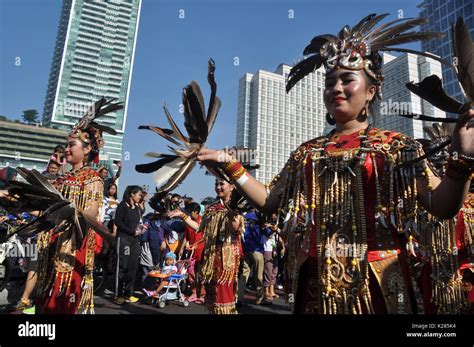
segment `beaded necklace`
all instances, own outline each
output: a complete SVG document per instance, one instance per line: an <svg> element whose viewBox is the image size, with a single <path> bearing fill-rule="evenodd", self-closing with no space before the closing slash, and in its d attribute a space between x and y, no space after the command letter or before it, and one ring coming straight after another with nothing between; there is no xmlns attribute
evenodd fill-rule
<svg viewBox="0 0 474 347"><path fill-rule="evenodd" d="M354 149L332 155L327 149L329 145L337 143L331 141L332 132L326 137L321 151L314 152L311 156L313 169L312 190L312 201L320 200L316 210L318 235L318 276L322 283L323 313L336 313L340 312L351 313L362 313L362 307L359 292L368 293L366 282L368 278L366 221L365 220L364 195L362 180L362 167L366 159L368 148L367 135L371 128L370 124L360 136L362 142L356 153ZM366 311L370 311L369 299L366 295L362 295L362 299L366 306ZM316 180L320 188L319 200L315 188Z"/></svg>
<svg viewBox="0 0 474 347"><path fill-rule="evenodd" d="M58 180L56 187L66 199L69 199L80 210L86 210L90 208L91 204L95 201L99 201L99 207L102 206L103 198L103 184L101 179L96 175L94 170L91 169L86 165L73 171L68 172L62 179Z"/></svg>

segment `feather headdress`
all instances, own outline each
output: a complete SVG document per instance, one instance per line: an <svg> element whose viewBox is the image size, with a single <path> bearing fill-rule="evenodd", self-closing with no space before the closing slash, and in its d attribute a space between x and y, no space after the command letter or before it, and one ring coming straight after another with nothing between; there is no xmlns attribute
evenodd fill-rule
<svg viewBox="0 0 474 347"><path fill-rule="evenodd" d="M117 99L110 99L108 100L103 97L95 102L92 106L76 125L73 128L69 135L71 137L80 139L85 145L91 145L92 149L89 156L89 160L98 163L98 157L100 149L105 145L104 141L101 133L106 132L113 135L117 134L115 130L102 124L98 124L95 120L100 117L106 114L119 110L123 108L123 102L113 102Z"/></svg>
<svg viewBox="0 0 474 347"><path fill-rule="evenodd" d="M409 49L393 47L395 45L436 38L441 38L444 34L437 32L420 32L412 29L427 21L423 18L415 18L397 19L386 23L374 29L377 24L389 14L370 14L364 18L352 28L346 25L341 30L338 35L326 34L314 37L311 42L304 50L303 54L307 57L291 69L285 91L289 92L297 82L323 65L330 71L337 67L353 70L363 70L379 85L378 92L383 81L383 76L381 71L382 59L378 52L383 51L394 51L412 53L429 57L449 65L449 63L432 54Z"/></svg>
<svg viewBox="0 0 474 347"><path fill-rule="evenodd" d="M211 93L207 112L206 112L204 99L200 88L197 82L193 81L183 89L182 96L182 100L184 107L184 126L188 135L184 135L173 119L165 104L163 107L165 114L171 129L148 125L139 127L139 129L147 129L152 131L172 143L175 147L168 146L172 153L168 154L151 152L145 153L146 156L159 159L151 163L136 165L135 170L142 173L151 173L156 171L154 179L158 188L158 193L172 190L180 184L194 168L196 163L197 154L204 145L212 129L221 105L221 101L216 95L217 87L214 76L215 66L213 59L209 59L208 66L208 82L211 88Z"/></svg>

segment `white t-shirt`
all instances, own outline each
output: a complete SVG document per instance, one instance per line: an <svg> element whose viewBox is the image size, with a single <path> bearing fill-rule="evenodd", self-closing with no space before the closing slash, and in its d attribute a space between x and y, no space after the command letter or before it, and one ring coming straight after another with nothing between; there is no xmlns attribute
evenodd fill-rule
<svg viewBox="0 0 474 347"><path fill-rule="evenodd" d="M276 233L273 233L268 237L265 236L264 252L272 252L276 247Z"/></svg>

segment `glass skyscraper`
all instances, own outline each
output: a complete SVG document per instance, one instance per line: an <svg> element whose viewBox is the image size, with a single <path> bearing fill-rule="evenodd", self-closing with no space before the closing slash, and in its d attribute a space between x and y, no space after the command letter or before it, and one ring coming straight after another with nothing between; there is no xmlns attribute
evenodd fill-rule
<svg viewBox="0 0 474 347"><path fill-rule="evenodd" d="M141 0L64 0L61 13L53 60L50 73L43 115L43 125L60 129L68 129L75 124L93 103L101 97L115 98L124 103L123 109L100 118L99 123L110 126L119 133L115 136L104 134L106 145L100 155L101 160L120 160L126 120L128 101L141 4Z"/></svg>
<svg viewBox="0 0 474 347"><path fill-rule="evenodd" d="M451 39L451 27L456 21L458 17L462 17L470 31L471 37L474 37L474 18L473 14L474 0L424 0L419 5L420 11L420 16L428 19L428 23L421 26L422 31L438 31L446 34L442 39L431 40L422 42L422 51L427 51L435 54L451 62L453 53ZM454 97L460 101L464 100L455 72L452 68L442 65L443 85L448 94Z"/></svg>

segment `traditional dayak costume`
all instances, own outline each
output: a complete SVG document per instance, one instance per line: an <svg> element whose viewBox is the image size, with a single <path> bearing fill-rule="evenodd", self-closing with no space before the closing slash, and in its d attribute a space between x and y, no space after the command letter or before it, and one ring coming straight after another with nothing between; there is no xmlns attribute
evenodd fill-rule
<svg viewBox="0 0 474 347"><path fill-rule="evenodd" d="M417 183L425 186L431 196L432 186L430 179L433 170L429 162L422 158L424 152L420 143L402 134L370 127L348 135L331 133L303 144L292 153L286 165L269 186L270 194L278 195L280 216L284 222L289 252L287 267L288 292L296 299L294 309L296 313L350 314L375 313L417 313L429 312L456 313L466 309L466 301L461 289L461 278L457 265L457 255L453 250L454 237L443 224L448 223L428 214L417 200ZM324 64L328 72L336 68L365 71L380 91L383 80L379 51L398 51L419 54L440 60L431 54L389 46L418 40L441 37L439 33L405 32L426 21L422 19L399 19L374 28L376 24L386 16L373 14L366 17L352 28L345 26L338 35L323 35L315 37L304 51L309 57L295 66L290 73L287 88L287 92L301 79ZM472 167L466 171L453 165L451 173L469 179ZM424 263L414 261L422 254L430 260ZM328 121L334 121L328 114Z"/></svg>
<svg viewBox="0 0 474 347"><path fill-rule="evenodd" d="M452 290L452 279L449 273L450 266L454 265L458 268L462 277L462 288L469 303L470 307L469 311L472 313L474 305L474 292L472 287L474 283L474 246L473 242L474 232L474 181L471 181L470 191L461 209L453 220L442 221L438 221L437 235L432 235L431 242L438 240L436 248L440 250L451 250L453 252L441 253L441 257L429 257L430 253L424 249L420 252L420 256L411 264L418 268L434 266L432 273L434 288L439 292ZM451 136L454 127L447 123L440 125L434 122L432 126L426 126L423 128L430 139L419 139L418 141L423 144L423 149L428 153L433 153L429 158L435 173L439 177L444 177L447 173L448 160L450 156L448 149L446 147L439 149L441 144L445 143L451 140ZM442 313L442 305L437 305ZM450 262L450 256L455 258L452 259L453 263ZM426 241L421 244L427 244ZM439 233L443 230L443 234Z"/></svg>
<svg viewBox="0 0 474 347"><path fill-rule="evenodd" d="M204 246L201 271L201 276L206 289L206 306L211 313L218 314L237 314L235 303L235 293L240 262L240 258L242 254L241 237L244 231L244 223L243 216L232 211L226 206L221 201L208 207L203 216L200 226L200 232L204 232ZM231 224L235 217L240 220L240 226L238 230L234 230Z"/></svg>
<svg viewBox="0 0 474 347"><path fill-rule="evenodd" d="M122 108L122 103L112 103L103 98L96 102L70 133L68 137L77 138L85 145L91 145L91 151L82 168L68 173L51 184L37 171L17 168L19 174L28 182L9 181L9 201L14 209L40 211L40 218L16 231L21 235L27 235L38 232L38 280L37 289L38 295L36 309L38 313L94 313L93 296L93 281L94 253L99 252L103 240L96 232L112 241L109 233L99 222L99 213L93 218L83 213L95 205L99 209L103 196L103 182L95 170L87 166L90 161L98 162L99 149L103 146L102 130L114 134L114 129L95 123L97 117Z"/></svg>
<svg viewBox="0 0 474 347"><path fill-rule="evenodd" d="M93 229L88 228L82 240L75 237L75 233L66 229L61 231L61 224L52 229L39 234L38 243L39 258L38 273L38 283L40 296L38 300L40 309L44 313L94 313L93 296L93 281L94 255L101 252L102 239ZM82 118L69 134L70 137L79 139L84 145L90 145L92 149L85 166L77 170L67 173L64 177L57 180L54 185L64 198L70 201L78 211L87 211L94 203L100 208L103 198L103 181L95 170L87 166L87 162L92 161L98 163L99 150L105 145L101 132L116 133L113 129L96 123L95 119L105 114L118 110L123 107L121 103L113 103L102 98L94 104L90 111ZM99 212L96 217L99 222Z"/></svg>
<svg viewBox="0 0 474 347"><path fill-rule="evenodd" d="M94 312L93 297L93 280L94 258L95 253L100 253L102 239L90 227L81 243L74 237L74 233L58 230L59 226L39 234L37 243L39 255L38 274L38 292L42 294L38 299L39 313L81 313ZM78 170L67 173L64 177L57 180L54 185L65 198L71 201L78 211L85 211L94 203L102 204L103 182L96 171L87 166Z"/></svg>

